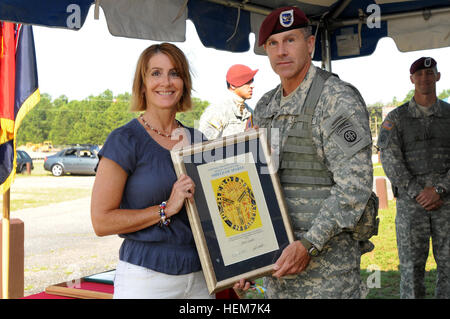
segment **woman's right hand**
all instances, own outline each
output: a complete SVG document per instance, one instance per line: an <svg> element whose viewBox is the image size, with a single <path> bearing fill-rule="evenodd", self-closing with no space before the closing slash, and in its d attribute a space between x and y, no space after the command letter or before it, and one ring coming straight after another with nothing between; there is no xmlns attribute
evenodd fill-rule
<svg viewBox="0 0 450 319"><path fill-rule="evenodd" d="M177 181L173 185L171 194L169 198L166 203L166 207L165 212L168 218L178 213L182 208L186 199L193 200L195 189L195 185L191 178L185 174L181 174Z"/></svg>

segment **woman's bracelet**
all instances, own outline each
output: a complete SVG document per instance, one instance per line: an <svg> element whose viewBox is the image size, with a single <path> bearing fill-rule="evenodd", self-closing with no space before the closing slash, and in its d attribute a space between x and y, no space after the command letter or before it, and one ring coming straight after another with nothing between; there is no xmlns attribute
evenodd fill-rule
<svg viewBox="0 0 450 319"><path fill-rule="evenodd" d="M167 205L167 204L164 200L159 206L160 210L159 208L160 219L159 226L162 227L163 225L167 227L170 223L171 222L170 218L168 218L165 212L165 209Z"/></svg>

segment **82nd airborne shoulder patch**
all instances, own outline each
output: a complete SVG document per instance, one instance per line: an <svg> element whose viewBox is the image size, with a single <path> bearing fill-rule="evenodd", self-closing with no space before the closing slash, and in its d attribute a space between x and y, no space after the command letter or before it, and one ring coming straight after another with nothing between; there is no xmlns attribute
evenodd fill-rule
<svg viewBox="0 0 450 319"><path fill-rule="evenodd" d="M370 133L366 132L346 110L341 110L326 121L324 128L325 133L327 136L331 136L334 141L344 153L345 157L349 158L371 143Z"/></svg>

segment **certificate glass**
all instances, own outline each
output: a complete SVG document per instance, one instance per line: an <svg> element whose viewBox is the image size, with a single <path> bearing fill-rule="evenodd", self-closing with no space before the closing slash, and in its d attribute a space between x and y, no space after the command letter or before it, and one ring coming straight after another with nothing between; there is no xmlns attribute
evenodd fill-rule
<svg viewBox="0 0 450 319"><path fill-rule="evenodd" d="M195 184L194 201L186 201L187 212L208 288L211 294L232 286L241 278L250 280L270 273L281 252L294 238L278 178L267 147L266 137L262 130L253 130L242 134L228 136L217 140L194 144L171 152L172 158L177 175L185 174L192 178Z"/></svg>

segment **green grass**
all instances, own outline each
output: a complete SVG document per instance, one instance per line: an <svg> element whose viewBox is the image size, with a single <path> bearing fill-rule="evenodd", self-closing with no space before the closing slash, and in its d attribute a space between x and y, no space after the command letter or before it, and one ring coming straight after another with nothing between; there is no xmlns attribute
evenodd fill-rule
<svg viewBox="0 0 450 319"><path fill-rule="evenodd" d="M367 282L368 277L375 273L368 271L369 265L376 265L380 270L380 275L381 283L380 288L371 288L367 297L370 299L388 299L399 298L399 286L400 278L398 254L396 241L395 224L396 207L395 200L389 201L387 209L379 209L379 215L380 223L378 235L371 238L371 241L376 245L373 251L362 256L361 261L361 275L363 280ZM426 298L433 298L436 279L436 264L434 260L430 242L430 250L426 265L425 286L426 284ZM381 163L374 163L374 176L386 176Z"/></svg>
<svg viewBox="0 0 450 319"><path fill-rule="evenodd" d="M61 189L57 188L33 188L29 189L11 192L10 199L10 208L11 212L23 209L29 208L33 208L52 204L61 202L68 201L90 196L91 194L91 190L82 188L65 188Z"/></svg>
<svg viewBox="0 0 450 319"><path fill-rule="evenodd" d="M374 175L375 176L382 176L386 177L386 175L382 167L381 163L375 163L374 165L373 163Z"/></svg>
<svg viewBox="0 0 450 319"><path fill-rule="evenodd" d="M23 189L11 191L10 196L10 212L28 208L33 208L76 199L91 196L91 190L84 188L46 188L44 187L40 188L35 187L27 189ZM49 171L44 170L42 160L39 161L34 161L34 168L29 176L27 173L16 174L16 179L26 179L31 177L46 176L53 176ZM70 176L64 176L60 177L53 177L58 179L65 178L70 178ZM0 197L0 203L2 206L3 197Z"/></svg>
<svg viewBox="0 0 450 319"><path fill-rule="evenodd" d="M361 276L366 283L369 276L374 275L368 280L373 286L374 281L372 280L375 276L373 271L368 271L370 265L374 265L379 269L380 281L380 287L374 287L369 290L368 299L392 299L399 298L399 286L400 278L398 252L397 249L395 227L395 217L396 213L395 200L391 200L388 204L389 208L379 210L379 215L380 223L378 235L371 238L376 248L373 251L362 256L361 261ZM425 279L426 291L426 298L433 298L436 278L436 266L430 245L429 257L426 264L426 275Z"/></svg>

